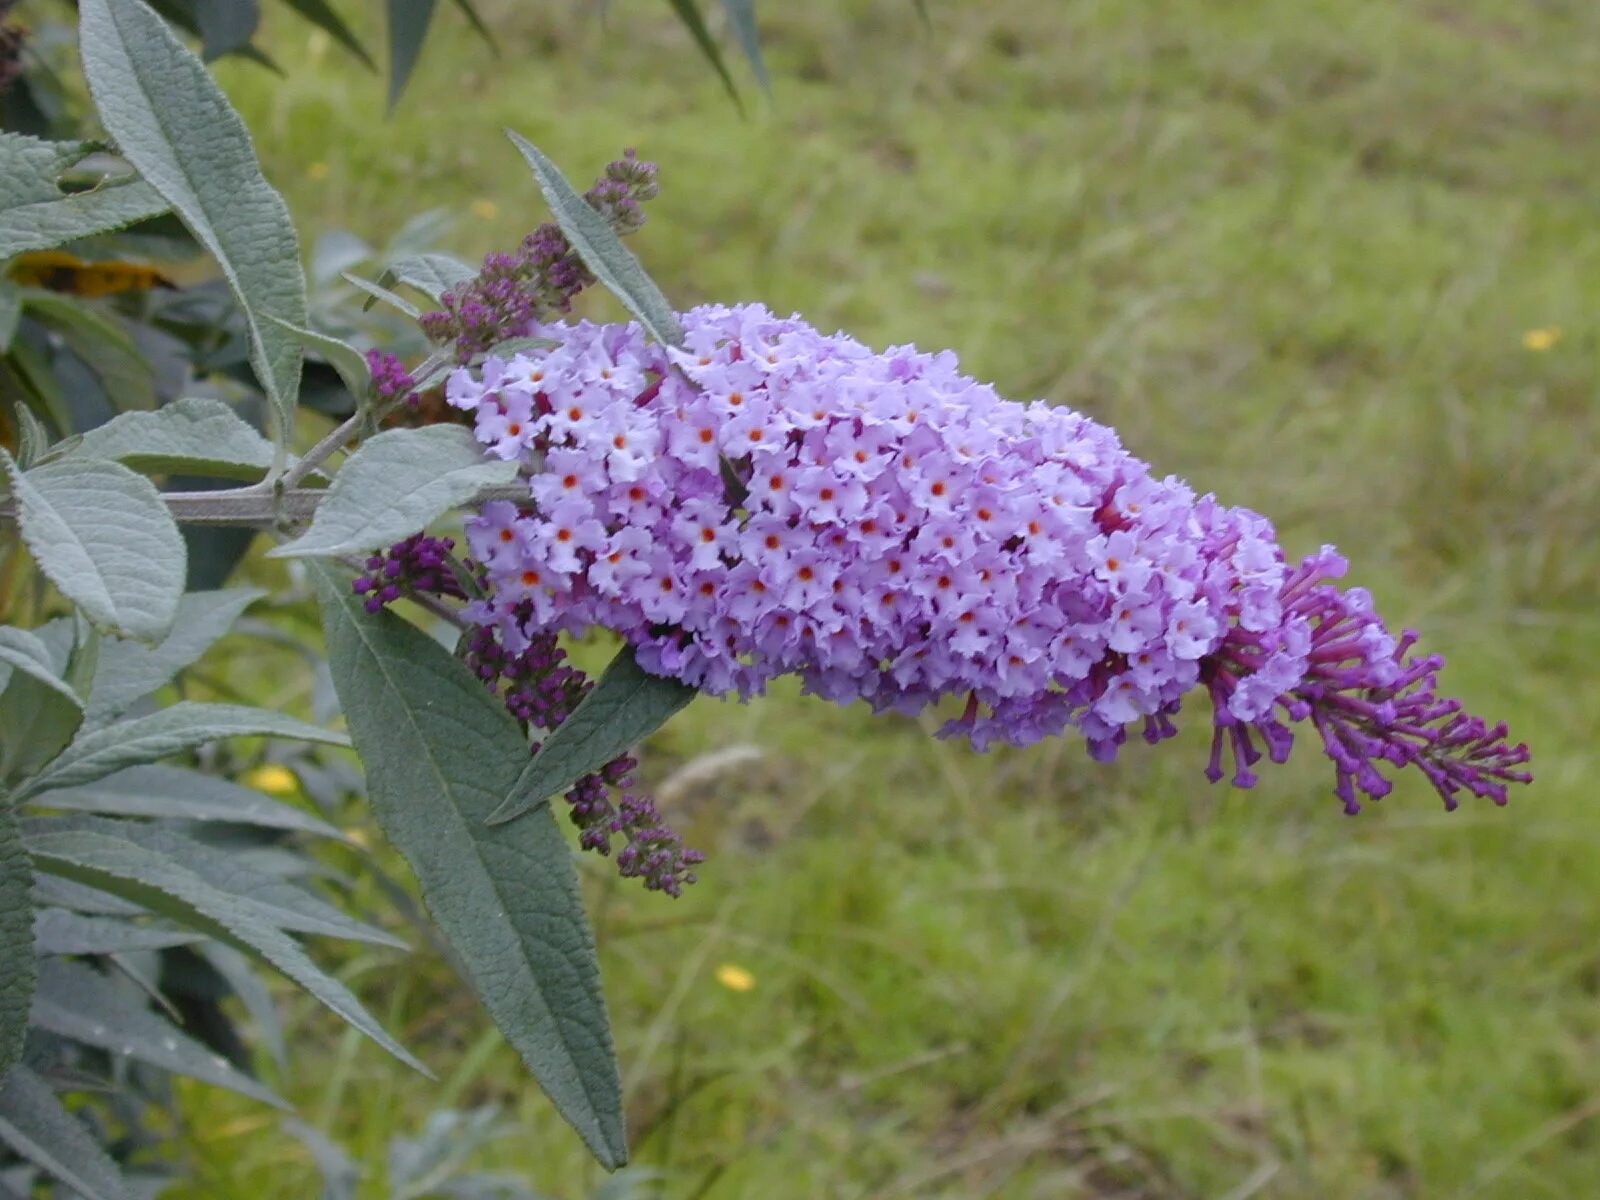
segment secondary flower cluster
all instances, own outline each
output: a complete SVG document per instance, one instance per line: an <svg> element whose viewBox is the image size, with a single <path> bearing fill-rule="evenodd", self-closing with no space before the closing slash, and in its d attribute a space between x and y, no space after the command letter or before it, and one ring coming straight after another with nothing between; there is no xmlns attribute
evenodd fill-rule
<svg viewBox="0 0 1600 1200"><path fill-rule="evenodd" d="M1414 635L1393 638L1362 591L1331 587L1344 565L1330 548L1291 568L1263 516L1198 495L1176 477L1157 478L1104 427L1066 408L1010 402L958 371L955 357L897 346L882 353L755 306L701 308L684 315L684 346L667 350L632 325L554 324L533 330L559 345L453 373L446 399L469 414L488 454L523 462L532 473L529 506L493 501L468 526L471 552L486 574L489 598L467 608L514 655L550 633L612 628L633 643L642 666L714 693L758 694L772 677L795 672L820 696L914 714L946 696L966 697L965 713L944 727L982 748L997 740L1023 745L1076 727L1097 758L1113 757L1131 725L1153 742L1171 734L1184 695L1202 686L1214 701L1213 779L1231 753L1236 784L1249 787L1261 749L1280 762L1293 742L1287 722L1312 721L1334 763L1346 808L1389 791L1378 765L1418 765L1450 804L1461 790L1503 802L1527 750L1433 693L1438 659L1406 657Z"/></svg>
<svg viewBox="0 0 1600 1200"><path fill-rule="evenodd" d="M527 333L535 321L570 310L572 299L595 280L558 226L547 222L526 236L516 252L488 254L479 275L443 296L441 309L422 316L423 331L437 343L453 342L459 361L466 362L501 341ZM631 148L608 166L601 178L584 197L618 234L633 233L645 223L642 203L658 195L656 163L640 162Z"/></svg>

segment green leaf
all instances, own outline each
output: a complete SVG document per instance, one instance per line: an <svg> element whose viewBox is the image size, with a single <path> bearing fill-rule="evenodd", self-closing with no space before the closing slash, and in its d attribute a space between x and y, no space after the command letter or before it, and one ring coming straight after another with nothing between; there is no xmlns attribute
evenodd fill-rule
<svg viewBox="0 0 1600 1200"><path fill-rule="evenodd" d="M0 801L0 1078L4 1076L21 1055L27 1024L27 1015L36 982L36 963L33 932L32 873L29 858L21 842L15 811L8 803Z"/></svg>
<svg viewBox="0 0 1600 1200"><path fill-rule="evenodd" d="M132 951L165 949L202 941L203 934L172 925L160 923L139 924L114 917L84 915L65 908L51 907L39 909L35 914L33 928L34 944L39 954L63 956L105 955Z"/></svg>
<svg viewBox="0 0 1600 1200"><path fill-rule="evenodd" d="M37 868L133 901L158 914L176 919L276 967L356 1028L404 1062L426 1073L426 1069L375 1022L343 985L320 970L293 939L276 926L259 903L216 888L183 863L124 839L81 830L65 830L30 837L29 848Z"/></svg>
<svg viewBox="0 0 1600 1200"><path fill-rule="evenodd" d="M33 802L47 808L124 816L233 823L300 832L343 840L341 832L312 814L241 785L192 770L161 765L134 766L90 783L51 791Z"/></svg>
<svg viewBox="0 0 1600 1200"><path fill-rule="evenodd" d="M113 462L58 460L21 472L7 453L0 449L0 465L10 478L21 534L41 571L98 626L142 638L162 638L171 626L184 585L186 556L181 536L152 482Z"/></svg>
<svg viewBox="0 0 1600 1200"><path fill-rule="evenodd" d="M371 369L364 354L353 346L343 340L308 329L279 322L308 349L315 351L334 369L347 389L358 404L365 404L371 391Z"/></svg>
<svg viewBox="0 0 1600 1200"><path fill-rule="evenodd" d="M668 345L680 345L684 335L669 302L609 225L570 184L551 160L517 133L508 129L506 133L536 175L542 192L564 234L595 277L614 293L658 341Z"/></svg>
<svg viewBox="0 0 1600 1200"><path fill-rule="evenodd" d="M109 182L85 191L63 192L57 181L64 170L94 149L90 142L45 142L16 133L0 132L0 260L30 251L54 248L70 241L114 230L167 211L168 205L152 187L141 181Z"/></svg>
<svg viewBox="0 0 1600 1200"><path fill-rule="evenodd" d="M59 755L73 739L85 719L80 701L59 688L42 684L36 676L14 671L0 699L0 779L7 782L34 774Z"/></svg>
<svg viewBox="0 0 1600 1200"><path fill-rule="evenodd" d="M487 487L509 484L517 476L517 462L487 458L471 431L455 424L385 431L366 441L337 473L303 537L267 552L269 557L326 556L369 550L390 544L426 526L456 506L466 503Z"/></svg>
<svg viewBox="0 0 1600 1200"><path fill-rule="evenodd" d="M343 271L339 274L345 281L368 295L369 299L363 304L363 311L370 310L377 301L383 301L414 320L419 320L423 313L417 306L397 294L378 284L355 275L347 271Z"/></svg>
<svg viewBox="0 0 1600 1200"><path fill-rule="evenodd" d="M90 724L103 723L119 715L134 703L169 682L178 672L196 662L214 643L224 636L244 609L265 593L257 589L241 589L185 593L180 600L172 629L158 645L152 646L130 640L109 638L101 642L86 714Z"/></svg>
<svg viewBox="0 0 1600 1200"><path fill-rule="evenodd" d="M274 998L268 986L247 957L234 948L215 941L208 941L195 948L195 953L209 964L228 984L257 1025L258 1034L282 1072L286 1064L287 1056L281 1023Z"/></svg>
<svg viewBox="0 0 1600 1200"><path fill-rule="evenodd" d="M283 198L264 180L246 127L203 67L150 8L138 0L80 0L80 42L86 75L102 121L125 156L168 202L220 265L246 319L252 363L276 415L279 442L287 442L303 362L300 344L269 317L304 326L307 316L305 285L295 230Z"/></svg>
<svg viewBox="0 0 1600 1200"><path fill-rule="evenodd" d="M472 267L448 255L436 253L427 253L399 259L389 265L380 278L380 285L389 286L398 283L413 287L427 295L437 304L444 293L475 277L477 273Z"/></svg>
<svg viewBox="0 0 1600 1200"><path fill-rule="evenodd" d="M74 689L57 675L50 649L32 633L14 626L0 626L0 662L26 673L48 688L61 694L64 698L82 708L83 702Z"/></svg>
<svg viewBox="0 0 1600 1200"><path fill-rule="evenodd" d="M31 1010L31 1024L50 1033L110 1052L114 1058L145 1062L160 1069L221 1087L286 1110L290 1107L271 1090L237 1070L224 1059L150 1010L142 996L128 991L95 969L75 962L52 959L41 964L39 984Z"/></svg>
<svg viewBox="0 0 1600 1200"><path fill-rule="evenodd" d="M324 0L286 0L289 6L304 18L325 31L368 68L376 71L376 66L364 47L335 10Z"/></svg>
<svg viewBox="0 0 1600 1200"><path fill-rule="evenodd" d="M731 99L742 111L742 102L720 50L711 36L697 5L693 0L667 0L687 28L722 81Z"/></svg>
<svg viewBox="0 0 1600 1200"><path fill-rule="evenodd" d="M347 746L346 737L273 711L238 705L180 702L151 714L83 732L54 762L18 790L17 799L25 799L54 789L82 785L129 767L147 764L224 737L241 736L279 737Z"/></svg>
<svg viewBox="0 0 1600 1200"><path fill-rule="evenodd" d="M9 350L21 316L21 293L17 287L4 279L0 279L0 356Z"/></svg>
<svg viewBox="0 0 1600 1200"><path fill-rule="evenodd" d="M761 50L759 34L754 12L754 0L722 0L722 5L740 43L762 88L770 93L770 81Z"/></svg>
<svg viewBox="0 0 1600 1200"><path fill-rule="evenodd" d="M135 471L153 474L186 473L256 480L273 466L274 446L221 399L190 397L177 399L153 412L126 412L62 446L67 458L92 458L120 461Z"/></svg>
<svg viewBox="0 0 1600 1200"><path fill-rule="evenodd" d="M390 75L388 99L388 109L392 111L403 93L422 50L435 7L435 0L387 0Z"/></svg>
<svg viewBox="0 0 1600 1200"><path fill-rule="evenodd" d="M207 0L198 5L195 14L202 41L202 55L207 62L248 47L258 27L260 15L256 0Z"/></svg>
<svg viewBox="0 0 1600 1200"><path fill-rule="evenodd" d="M569 847L548 810L506 829L490 829L483 822L489 810L510 788L527 756L527 744L516 724L467 667L427 635L387 611L368 615L344 578L323 563L311 566L322 609L333 679L368 775L369 797L387 836L412 865L426 903L491 1015L555 1104L605 1167L614 1168L627 1160L620 1085L594 948Z"/></svg>
<svg viewBox="0 0 1600 1200"><path fill-rule="evenodd" d="M542 805L551 797L567 790L581 777L594 772L653 733L697 695L697 690L676 680L651 675L638 666L632 647L625 646L614 658L590 692L525 765L511 791L488 818L490 825L504 824Z"/></svg>
<svg viewBox="0 0 1600 1200"><path fill-rule="evenodd" d="M28 289L23 298L25 314L56 332L66 346L97 378L106 394L116 408L149 409L156 405L154 373L150 363L123 326L110 319L97 307L75 297L40 289Z"/></svg>
<svg viewBox="0 0 1600 1200"><path fill-rule="evenodd" d="M87 1200L132 1200L115 1163L108 1157L87 1128L66 1110L46 1083L29 1069L18 1064L0 1079L0 1142L53 1178L67 1185Z"/></svg>
<svg viewBox="0 0 1600 1200"><path fill-rule="evenodd" d="M253 901L259 913L279 929L405 949L405 943L382 930L354 918L291 881L254 866L250 857L234 848L207 845L172 828L140 822L79 816L30 819L24 826L24 843L30 847L42 836L65 831L92 833L110 839L123 840L181 863L207 883L232 896Z"/></svg>

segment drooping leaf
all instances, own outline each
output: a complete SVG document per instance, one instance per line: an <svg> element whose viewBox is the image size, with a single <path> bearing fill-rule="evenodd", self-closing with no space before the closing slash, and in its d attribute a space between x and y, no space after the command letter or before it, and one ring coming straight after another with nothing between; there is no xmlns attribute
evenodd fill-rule
<svg viewBox="0 0 1600 1200"><path fill-rule="evenodd" d="M223 401L212 398L184 397L151 412L129 412L85 433L62 449L66 457L117 460L137 471L154 474L181 472L256 480L272 466L274 452L271 443Z"/></svg>
<svg viewBox="0 0 1600 1200"><path fill-rule="evenodd" d="M57 789L90 783L125 768L147 764L221 738L237 736L277 737L347 746L348 740L341 735L270 710L237 705L200 703L184 701L144 716L85 731L50 766L18 789L17 799L26 799Z"/></svg>
<svg viewBox="0 0 1600 1200"><path fill-rule="evenodd" d="M409 860L430 910L489 1012L553 1101L605 1167L620 1166L627 1158L619 1079L594 948L569 848L548 810L507 828L489 829L483 818L509 790L527 755L526 742L514 721L461 662L427 635L387 611L369 615L339 573L319 562L311 567L321 604L334 680L367 772L371 801L388 838Z"/></svg>
<svg viewBox="0 0 1600 1200"><path fill-rule="evenodd" d="M342 838L340 831L312 814L247 787L196 771L162 765L135 766L84 785L53 790L35 802L49 808L100 813L108 815L203 821L217 821L303 832L325 837Z"/></svg>
<svg viewBox="0 0 1600 1200"><path fill-rule="evenodd" d="M24 295L24 314L53 330L65 346L94 376L115 407L137 410L153 408L156 402L155 379L152 367L126 330L89 302L74 296L38 289L29 289Z"/></svg>
<svg viewBox="0 0 1600 1200"><path fill-rule="evenodd" d="M436 253L426 253L396 260L385 269L379 281L384 286L403 284L416 288L437 303L446 292L475 277L477 273L472 267L448 255Z"/></svg>
<svg viewBox="0 0 1600 1200"><path fill-rule="evenodd" d="M770 92L770 81L761 50L759 33L754 14L754 0L722 0L722 5L744 52L762 88Z"/></svg>
<svg viewBox="0 0 1600 1200"><path fill-rule="evenodd" d="M364 47L336 11L324 0L286 0L289 6L306 19L329 34L369 69L376 70L376 66Z"/></svg>
<svg viewBox="0 0 1600 1200"><path fill-rule="evenodd" d="M684 335L669 302L604 218L590 206L543 153L516 132L508 129L507 135L533 170L542 192L560 228L594 276L620 299L654 338L667 345L679 345Z"/></svg>
<svg viewBox="0 0 1600 1200"><path fill-rule="evenodd" d="M224 979L256 1024L258 1034L281 1070L287 1057L282 1025L271 990L245 955L231 947L211 940L197 947L193 951Z"/></svg>
<svg viewBox="0 0 1600 1200"><path fill-rule="evenodd" d="M142 181L110 182L86 191L64 192L57 182L63 170L86 155L92 147L84 142L48 143L16 133L0 132L0 261L33 250L50 249L70 241L114 230L165 212L169 205L154 189Z"/></svg>
<svg viewBox="0 0 1600 1200"><path fill-rule="evenodd" d="M15 811L8 803L0 802L0 1079L4 1076L21 1054L27 1026L27 1015L36 983L36 963L33 934L32 872L28 855L21 842Z"/></svg>
<svg viewBox="0 0 1600 1200"><path fill-rule="evenodd" d="M246 127L201 64L142 0L80 0L80 42L86 75L101 118L124 155L168 202L220 265L244 316L251 346L250 360L276 415L279 442L287 441L303 360L299 342L269 318L304 326L307 312L305 285L294 227L283 199L264 179Z"/></svg>
<svg viewBox="0 0 1600 1200"><path fill-rule="evenodd" d="M141 1061L167 1071L231 1090L285 1110L289 1106L269 1089L234 1068L228 1062L148 1008L142 996L131 993L91 967L75 962L52 958L41 964L39 984L31 1010L31 1024L53 1034L104 1050L119 1058Z"/></svg>
<svg viewBox="0 0 1600 1200"><path fill-rule="evenodd" d="M270 557L327 556L382 548L426 526L457 505L464 504L487 487L508 484L518 475L516 462L488 458L470 430L454 425L435 425L382 432L365 442L337 473L304 536L268 552Z"/></svg>
<svg viewBox="0 0 1600 1200"><path fill-rule="evenodd" d="M8 781L34 773L55 758L73 739L84 720L84 709L72 689L59 680L47 685L37 676L13 669L0 699L0 780Z"/></svg>
<svg viewBox="0 0 1600 1200"><path fill-rule="evenodd" d="M160 638L170 629L183 588L186 557L181 535L152 483L118 463L92 460L48 462L22 473L1 449L0 462L10 479L12 494L18 505L20 532L41 571L97 625L140 638Z"/></svg>
<svg viewBox="0 0 1600 1200"><path fill-rule="evenodd" d="M130 900L155 913L178 920L276 967L356 1028L404 1062L426 1073L426 1069L380 1027L343 985L319 969L292 938L277 927L256 902L217 889L183 863L127 840L78 829L31 836L28 847L38 868Z"/></svg>
<svg viewBox="0 0 1600 1200"><path fill-rule="evenodd" d="M705 56L721 79L731 99L742 109L742 101L719 48L712 37L694 0L668 0L670 5L689 31Z"/></svg>
<svg viewBox="0 0 1600 1200"><path fill-rule="evenodd" d="M653 675L638 666L632 647L622 648L588 694L525 765L512 789L488 819L491 826L511 821L570 788L580 778L601 768L655 731L696 696L697 690L676 680Z"/></svg>
<svg viewBox="0 0 1600 1200"><path fill-rule="evenodd" d="M373 304L379 301L386 303L416 321L422 314L418 307L394 292L378 284L355 275L347 271L342 271L339 276L369 297L362 307L364 311L372 308Z"/></svg>
<svg viewBox="0 0 1600 1200"><path fill-rule="evenodd" d="M57 675L50 649L32 632L13 626L0 626L0 662L29 675L48 688L59 693L66 699L83 708L83 702L71 686Z"/></svg>
<svg viewBox="0 0 1600 1200"><path fill-rule="evenodd" d="M203 940L203 934L166 923L140 923L108 916L90 916L64 908L50 907L37 910L34 917L33 936L38 953L45 955L72 956L104 955L133 951L166 949Z"/></svg>
<svg viewBox="0 0 1600 1200"><path fill-rule="evenodd" d="M388 98L388 106L391 112L405 89L425 42L435 6L435 0L387 0L387 14L390 76Z"/></svg>
<svg viewBox="0 0 1600 1200"><path fill-rule="evenodd" d="M284 324L286 328L307 348L317 353L334 369L347 389L358 404L365 404L371 389L371 369L364 354L343 340L305 328Z"/></svg>
<svg viewBox="0 0 1600 1200"><path fill-rule="evenodd" d="M260 15L256 0L207 0L196 7L196 17L202 41L202 55L207 62L248 47L258 27Z"/></svg>
<svg viewBox="0 0 1600 1200"><path fill-rule="evenodd" d="M0 1078L0 1142L48 1175L80 1193L84 1200L132 1200L118 1169L86 1127L66 1110L48 1085L31 1070L18 1064Z"/></svg>

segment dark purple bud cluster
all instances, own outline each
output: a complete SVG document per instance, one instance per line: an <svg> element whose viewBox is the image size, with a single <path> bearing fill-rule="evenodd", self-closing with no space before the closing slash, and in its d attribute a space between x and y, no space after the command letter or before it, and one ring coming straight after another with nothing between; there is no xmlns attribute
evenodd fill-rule
<svg viewBox="0 0 1600 1200"><path fill-rule="evenodd" d="M692 869L706 859L701 852L683 847L681 837L666 825L651 799L631 792L638 760L626 753L581 779L565 794L583 848L609 857L616 837L625 842L616 859L622 877L642 879L646 888L677 897L685 886L697 880ZM537 632L520 652L508 652L493 627L476 627L467 643L465 662L490 691L500 694L512 716L529 728L553 732L567 719L594 684L587 676L570 663L554 632ZM374 613L406 594L422 593L458 599L466 597L449 559L454 541L417 534L366 560L368 573L354 580L353 591L367 597L366 610Z"/></svg>
<svg viewBox="0 0 1600 1200"><path fill-rule="evenodd" d="M411 408L417 408L419 398L416 393L416 380L406 369L398 357L385 351L374 349L365 354L372 378L373 395L380 405L402 400Z"/></svg>
<svg viewBox="0 0 1600 1200"><path fill-rule="evenodd" d="M461 599L467 598L451 562L454 539L440 539L418 533L390 547L387 552L371 556L366 563L367 574L355 578L352 587L357 594L367 596L366 609L373 613L408 594L425 594Z"/></svg>
<svg viewBox="0 0 1600 1200"><path fill-rule="evenodd" d="M443 295L440 309L424 315L421 327L436 343L454 343L458 360L464 363L506 339L527 334L535 322L570 311L574 297L595 280L558 226L547 222L525 237L515 253L492 253L485 258L480 275ZM642 204L658 194L655 163L639 161L631 148L622 158L609 164L600 180L584 196L618 234L633 233L645 223Z"/></svg>

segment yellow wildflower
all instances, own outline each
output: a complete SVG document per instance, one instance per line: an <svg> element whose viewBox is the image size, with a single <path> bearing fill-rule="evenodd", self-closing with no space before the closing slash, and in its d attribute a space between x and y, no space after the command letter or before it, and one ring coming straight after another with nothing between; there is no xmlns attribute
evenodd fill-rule
<svg viewBox="0 0 1600 1200"><path fill-rule="evenodd" d="M283 766L275 764L263 764L245 773L242 777L242 782L261 791L278 796L294 795L298 789L298 781L292 772Z"/></svg>
<svg viewBox="0 0 1600 1200"><path fill-rule="evenodd" d="M715 970L715 978L723 987L736 992L748 992L756 986L755 977L746 969L734 964L722 964Z"/></svg>
<svg viewBox="0 0 1600 1200"><path fill-rule="evenodd" d="M486 221L495 219L499 213L498 205L492 200L484 198L472 201L470 208L472 215Z"/></svg>
<svg viewBox="0 0 1600 1200"><path fill-rule="evenodd" d="M320 181L326 179L330 173L330 167L326 162L316 161L307 166L306 174L312 181Z"/></svg>
<svg viewBox="0 0 1600 1200"><path fill-rule="evenodd" d="M1522 342L1525 349L1536 352L1549 351L1562 338L1562 330L1556 327L1542 327L1529 330L1523 335Z"/></svg>

